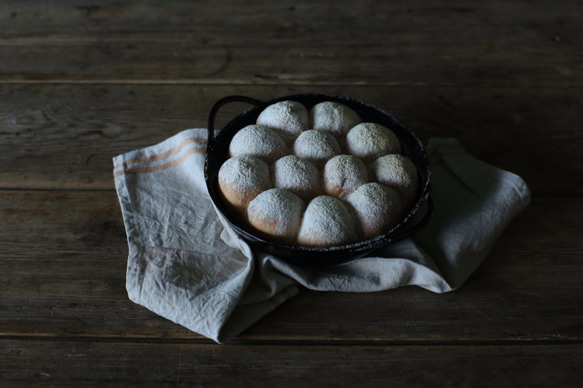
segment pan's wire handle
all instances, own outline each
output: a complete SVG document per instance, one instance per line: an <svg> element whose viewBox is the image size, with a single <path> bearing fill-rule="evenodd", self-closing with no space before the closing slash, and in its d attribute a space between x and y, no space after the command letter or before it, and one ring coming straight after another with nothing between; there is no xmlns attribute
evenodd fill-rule
<svg viewBox="0 0 583 388"><path fill-rule="evenodd" d="M212 108L209 114L208 123L207 130L208 128L208 138L207 149L214 142L215 138L214 132L215 130L215 122L216 116L219 110L225 105L229 103L235 102L239 102L248 103L252 105L258 106L262 103L261 101L250 97L238 95L233 95L224 97L217 101Z"/></svg>

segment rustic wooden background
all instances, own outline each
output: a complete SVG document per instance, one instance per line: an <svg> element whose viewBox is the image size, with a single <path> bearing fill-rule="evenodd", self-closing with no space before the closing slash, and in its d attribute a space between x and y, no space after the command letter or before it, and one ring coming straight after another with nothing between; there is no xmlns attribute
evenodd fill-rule
<svg viewBox="0 0 583 388"><path fill-rule="evenodd" d="M0 1L0 387L150 386L154 387L199 386L368 386L583 386L583 156L583 2L579 0L545 2L541 0L445 1L407 0L389 1L140 1ZM125 291L126 242L122 219L112 180L112 156L156 143L184 129L206 126L208 111L218 98L237 93L265 100L302 91L345 95L388 109L426 141L429 137L455 137L477 158L523 176L532 190L532 205L506 229L483 264L460 290L441 296L413 287L371 294L316 293L304 290L227 345L217 345L130 302ZM219 119L224 121L241 107L235 106L221 111Z"/></svg>

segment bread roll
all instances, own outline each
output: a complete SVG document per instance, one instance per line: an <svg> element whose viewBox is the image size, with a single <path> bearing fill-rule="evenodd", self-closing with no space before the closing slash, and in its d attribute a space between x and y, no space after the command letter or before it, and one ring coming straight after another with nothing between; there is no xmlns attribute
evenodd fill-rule
<svg viewBox="0 0 583 388"><path fill-rule="evenodd" d="M352 109L347 106L340 103L329 101L324 101L313 106L309 113L310 117L311 128L313 129L326 131L339 138L345 136L351 128L362 122L360 116Z"/></svg>
<svg viewBox="0 0 583 388"><path fill-rule="evenodd" d="M239 211L243 211L250 201L262 192L272 187L269 168L267 164L260 159L250 156L243 155L227 159L220 168L218 176L219 187L226 201Z"/></svg>
<svg viewBox="0 0 583 388"><path fill-rule="evenodd" d="M314 198L308 205L305 211L298 236L298 243L301 245L315 247L327 247L346 244L356 241L356 227L354 218L342 202L334 197L324 195Z"/></svg>
<svg viewBox="0 0 583 388"><path fill-rule="evenodd" d="M246 155L253 156L261 159L268 163L271 163L289 153L288 148L283 139L270 129L257 125L250 125L243 128L237 132L231 141L229 147L229 152L231 157L235 156Z"/></svg>
<svg viewBox="0 0 583 388"><path fill-rule="evenodd" d="M351 154L361 158L365 163L369 163L381 156L388 154L397 153L401 153L401 148L399 140L392 130L382 125L375 123L361 123L351 129L346 136L346 143L347 151Z"/></svg>
<svg viewBox="0 0 583 388"><path fill-rule="evenodd" d="M314 197L320 195L322 191L321 182L321 173L316 167L306 160L294 155L288 155L277 160L272 167L272 179L274 187L288 190L293 193L308 201Z"/></svg>
<svg viewBox="0 0 583 388"><path fill-rule="evenodd" d="M407 209L411 207L416 199L418 187L418 177L415 165L410 159L403 155L399 154L388 154L390 155L381 156L370 165L369 168L372 179L393 189L400 195L403 205Z"/></svg>
<svg viewBox="0 0 583 388"><path fill-rule="evenodd" d="M286 142L291 143L304 131L309 129L308 125L309 121L307 110L303 104L295 101L280 101L265 108L259 115L256 121L257 125L265 126L277 132Z"/></svg>
<svg viewBox="0 0 583 388"><path fill-rule="evenodd" d="M261 233L270 237L278 242L293 243L299 230L303 213L305 209L305 204L300 197L284 189L273 188L261 193L250 202L247 211L249 223Z"/></svg>
<svg viewBox="0 0 583 388"><path fill-rule="evenodd" d="M324 131L314 130L308 130L299 135L299 136L295 141L293 147L294 154L318 166L322 166L331 158L341 153L340 146L335 138L330 134Z"/></svg>
<svg viewBox="0 0 583 388"><path fill-rule="evenodd" d="M356 222L363 239L369 239L385 233L398 224L402 216L402 208L401 201L396 191L373 181L360 187L348 196L346 200L356 218Z"/></svg>
<svg viewBox="0 0 583 388"><path fill-rule="evenodd" d="M324 168L324 189L326 194L343 199L363 184L368 183L369 179L366 166L359 157L351 155L338 155L328 161Z"/></svg>

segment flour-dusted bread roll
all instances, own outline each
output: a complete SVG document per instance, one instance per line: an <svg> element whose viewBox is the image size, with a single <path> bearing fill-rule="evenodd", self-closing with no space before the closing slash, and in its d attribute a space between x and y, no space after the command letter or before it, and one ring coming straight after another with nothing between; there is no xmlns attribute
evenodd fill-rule
<svg viewBox="0 0 583 388"><path fill-rule="evenodd" d="M379 124L366 122L358 124L350 130L346 136L346 146L349 153L361 158L365 163L369 163L381 156L388 154L397 153L401 153L401 146L398 138L391 129Z"/></svg>
<svg viewBox="0 0 583 388"><path fill-rule="evenodd" d="M324 101L313 106L309 113L311 126L312 129L321 130L328 132L337 137L344 137L348 132L352 128L361 122L360 116L352 109L347 106L340 103L329 101Z"/></svg>
<svg viewBox="0 0 583 388"><path fill-rule="evenodd" d="M244 155L254 156L263 160L269 164L276 160L289 153L288 148L283 139L273 131L265 127L257 125L248 125L237 132L231 141L229 147L230 157Z"/></svg>
<svg viewBox="0 0 583 388"><path fill-rule="evenodd" d="M281 101L268 106L260 113L256 121L257 125L265 126L277 132L286 142L290 143L304 131L309 129L309 121L307 109L303 104L295 101Z"/></svg>
<svg viewBox="0 0 583 388"><path fill-rule="evenodd" d="M259 231L277 241L287 243L294 243L300 227L303 213L305 209L305 203L300 197L284 189L273 188L263 192L253 199L249 204L247 211L248 220L251 225Z"/></svg>
<svg viewBox="0 0 583 388"><path fill-rule="evenodd" d="M368 166L372 179L393 189L400 195L403 205L407 209L411 207L416 199L418 187L418 177L417 170L414 163L410 159L403 155L399 154L388 154L390 155L381 156Z"/></svg>
<svg viewBox="0 0 583 388"><path fill-rule="evenodd" d="M316 167L306 160L294 155L287 155L277 160L272 166L271 170L274 187L288 190L293 193L308 201L314 197L320 195L322 191L321 182L321 173Z"/></svg>
<svg viewBox="0 0 583 388"><path fill-rule="evenodd" d="M293 148L295 155L307 160L318 166L322 166L331 158L341 153L341 149L339 144L335 138L330 134L324 131L314 130L309 130L300 134L294 143Z"/></svg>
<svg viewBox="0 0 583 388"><path fill-rule="evenodd" d="M326 194L343 199L362 185L369 182L369 178L366 166L359 157L351 155L338 155L328 161L324 167L323 179L324 183L324 189Z"/></svg>
<svg viewBox="0 0 583 388"><path fill-rule="evenodd" d="M219 187L223 196L236 210L241 211L260 193L272 187L269 166L260 159L250 156L243 155L227 159L220 168L218 175Z"/></svg>
<svg viewBox="0 0 583 388"><path fill-rule="evenodd" d="M390 229L398 224L402 217L402 206L400 198L396 191L376 182L371 182L360 187L348 196L346 200L356 218L358 227L361 233L362 238L367 239L373 238L389 231Z"/></svg>
<svg viewBox="0 0 583 388"><path fill-rule="evenodd" d="M346 244L356 241L356 229L355 220L346 207L341 201L333 197L324 195L314 198L308 205L304 214L297 240L300 245L315 247L327 247Z"/></svg>

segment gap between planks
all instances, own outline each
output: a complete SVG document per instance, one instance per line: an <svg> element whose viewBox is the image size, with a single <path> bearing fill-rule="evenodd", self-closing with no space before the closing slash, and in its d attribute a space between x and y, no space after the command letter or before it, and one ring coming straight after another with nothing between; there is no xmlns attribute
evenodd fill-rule
<svg viewBox="0 0 583 388"><path fill-rule="evenodd" d="M86 79L0 79L0 84L68 84L78 84L97 85L101 84L116 85L132 84L147 85L194 85L217 86L233 85L242 86L276 86L280 87L291 86L329 86L348 87L352 86L367 87L397 86L402 87L474 87L482 85L459 85L455 83L435 83L415 82L411 83L395 82L356 82L342 83L330 81L322 81L306 80L305 77L261 75L254 75L255 79L264 81L262 82L251 82L248 80L224 79L220 80L214 79L201 80L191 79L95 79L97 80ZM577 88L574 86L565 86L560 88ZM271 79L274 82L264 82ZM289 82L275 82L287 80ZM529 86L537 88L541 86ZM294 78L298 81L293 82ZM523 86L514 86L521 88Z"/></svg>
<svg viewBox="0 0 583 388"><path fill-rule="evenodd" d="M583 345L583 340L574 340L551 337L547 339L526 340L519 338L512 340L386 340L360 340L326 339L321 340L309 339L248 339L234 339L226 342L222 345L259 346L331 346L393 347L400 346L412 347L441 346L445 347L462 346L559 346L570 345L574 346ZM0 335L0 340L51 342L65 342L126 343L163 344L176 345L180 344L199 345L219 345L215 342L206 338L151 338L125 337L71 336L45 336L23 335Z"/></svg>
<svg viewBox="0 0 583 388"><path fill-rule="evenodd" d="M233 85L238 86L261 87L303 87L323 86L344 87L367 87L376 88L380 87L443 88L457 88L461 89L470 88L525 89L541 89L580 90L583 86L575 83L568 85L528 85L508 84L500 85L496 83L450 83L406 82L349 82L345 83L332 81L317 81L303 77L261 75L253 75L257 81L229 79L209 79L205 80L185 79L76 79L0 79L0 85L78 85L149 85L162 86L183 85L187 86L192 85L215 87L220 87Z"/></svg>

